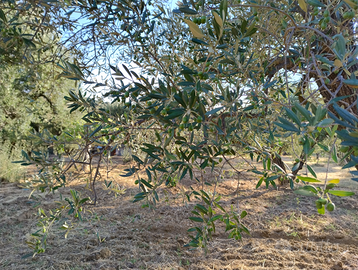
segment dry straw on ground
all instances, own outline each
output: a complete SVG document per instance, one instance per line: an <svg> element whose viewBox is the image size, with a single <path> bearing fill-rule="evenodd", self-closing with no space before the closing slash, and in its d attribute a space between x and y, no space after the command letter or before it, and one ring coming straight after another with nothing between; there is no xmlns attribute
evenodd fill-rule
<svg viewBox="0 0 358 270"><path fill-rule="evenodd" d="M245 221L252 233L251 237L245 237L241 243L228 238L222 226L218 227L214 240L210 243L208 256L201 251L183 247L189 240L186 230L193 225L188 219L195 201L188 203L183 200L183 196L190 186L196 184L186 179L179 187L159 192L162 199L154 212L131 202L133 195L139 192L132 179L118 177L120 172L127 166L116 163L116 168L110 172L109 177L116 180L119 185L126 188L125 194L115 197L103 188L98 188L99 198L97 207L89 207L86 213L87 220L65 239L62 232L54 230L48 241L48 248L46 252L33 258L21 259L22 256L30 251L25 243L29 231L35 229L36 219L36 211L33 199L28 199L29 191L20 189L14 184L1 184L0 189L0 269L166 269L248 269L252 270L267 269L358 269L358 203L357 196L346 198L334 198L337 206L337 211L321 216L315 211L314 198L298 196L282 186L278 191L264 188L255 189L256 176L246 173L240 174L240 189L236 192L238 182L235 175L227 169L224 179L220 182L217 191L223 195L224 206L228 209L239 202L240 210L246 210L249 214ZM45 209L53 208L58 197L50 194L44 196L45 200L42 205ZM89 193L79 181L66 189L74 188L84 195ZM332 170L330 178L342 178L349 176L346 172ZM358 192L358 184L354 186L348 178L342 182ZM343 175L332 175L339 172ZM100 181L97 185L103 187Z"/></svg>

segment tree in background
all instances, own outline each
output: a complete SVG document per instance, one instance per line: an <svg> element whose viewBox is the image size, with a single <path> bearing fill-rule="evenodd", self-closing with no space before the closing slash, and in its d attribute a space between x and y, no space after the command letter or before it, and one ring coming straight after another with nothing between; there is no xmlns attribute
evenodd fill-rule
<svg viewBox="0 0 358 270"><path fill-rule="evenodd" d="M0 60L0 93L2 98L0 102L0 140L2 159L9 160L1 169L0 177L8 180L12 178L8 171L12 171L10 162L19 158L20 150L24 148L28 151L41 149L41 146L36 146L29 136L33 132L42 132L45 128L53 134L59 135L67 127L81 120L76 114L71 115L73 120L69 121L64 96L75 84L67 80L57 78L61 71L57 64L61 59L66 60L73 58L74 54L69 53L60 43L60 35L51 23L56 8L52 8L44 2L35 3L24 1L3 1L0 5L0 49L1 53Z"/></svg>

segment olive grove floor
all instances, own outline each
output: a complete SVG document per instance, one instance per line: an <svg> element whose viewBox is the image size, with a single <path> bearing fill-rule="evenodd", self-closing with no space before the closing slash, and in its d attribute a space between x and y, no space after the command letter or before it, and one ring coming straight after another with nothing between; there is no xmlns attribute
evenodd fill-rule
<svg viewBox="0 0 358 270"><path fill-rule="evenodd" d="M324 216L318 215L314 205L315 198L299 196L286 187L280 185L279 190L261 188L255 189L258 177L249 173L241 173L239 189L237 176L225 167L224 176L215 190L221 194L224 208L237 207L248 212L244 222L251 232L251 236L245 236L242 243L228 238L223 226L218 226L206 255L202 250L191 250L184 246L189 240L187 229L194 225L188 218L196 202L194 198L190 203L184 200L185 194L197 184L187 179L175 188L160 190L161 201L153 211L142 207L140 203L132 203L133 197L139 191L132 178L123 178L119 176L127 166L122 164L117 157L108 177L116 182L126 192L116 197L105 188L103 182L97 182L99 200L97 205L86 207L85 221L65 238L63 232L54 228L48 240L48 247L45 253L24 259L21 257L31 251L25 242L31 232L36 230L37 214L33 199L28 197L31 191L19 188L16 184L0 184L0 269L157 269L248 269L252 270L267 269L358 269L358 195L344 198L334 197L337 210ZM349 175L339 167L330 169L329 179L341 178L342 186L358 193L358 184L348 179ZM68 196L70 188L78 190L83 196L91 193L86 187L86 182L80 178L61 191L64 197ZM47 210L55 207L60 197L56 194L42 194L44 199L41 206ZM323 166L315 165L317 172L326 170ZM212 175L208 173L206 177L209 181ZM107 174L102 170L103 178Z"/></svg>

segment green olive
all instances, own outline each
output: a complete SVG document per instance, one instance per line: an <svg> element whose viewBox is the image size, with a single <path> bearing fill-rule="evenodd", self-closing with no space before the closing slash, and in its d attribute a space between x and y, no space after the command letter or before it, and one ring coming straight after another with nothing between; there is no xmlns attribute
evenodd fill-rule
<svg viewBox="0 0 358 270"><path fill-rule="evenodd" d="M344 13L343 16L344 19L350 19L350 11L348 11Z"/></svg>
<svg viewBox="0 0 358 270"><path fill-rule="evenodd" d="M189 117L187 115L183 117L182 121L184 124L188 123L189 119Z"/></svg>
<svg viewBox="0 0 358 270"><path fill-rule="evenodd" d="M321 27L324 31L327 27L327 23L324 21L322 21L321 26Z"/></svg>
<svg viewBox="0 0 358 270"><path fill-rule="evenodd" d="M327 204L328 200L327 202L327 199L321 198L317 200L319 202L323 205Z"/></svg>
<svg viewBox="0 0 358 270"><path fill-rule="evenodd" d="M316 203L316 207L317 209L321 209L322 208L322 204L319 200L315 200L317 201L314 203Z"/></svg>
<svg viewBox="0 0 358 270"><path fill-rule="evenodd" d="M355 12L353 11L348 11L344 13L343 16L344 19L350 19L354 18L355 14Z"/></svg>
<svg viewBox="0 0 358 270"><path fill-rule="evenodd" d="M327 203L326 209L331 212L335 210L335 204L333 203L329 203L328 205Z"/></svg>

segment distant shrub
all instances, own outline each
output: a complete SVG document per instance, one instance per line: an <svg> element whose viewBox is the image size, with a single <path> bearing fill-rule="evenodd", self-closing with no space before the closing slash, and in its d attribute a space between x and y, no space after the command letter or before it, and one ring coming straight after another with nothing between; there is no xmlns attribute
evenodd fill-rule
<svg viewBox="0 0 358 270"><path fill-rule="evenodd" d="M17 163L11 163L14 161L19 160L21 159L20 154L16 153L19 151L11 150L13 151L9 150L12 149L7 145L5 144L0 146L0 182L17 182L24 178L25 172L25 168L19 164Z"/></svg>
<svg viewBox="0 0 358 270"><path fill-rule="evenodd" d="M132 149L130 147L126 146L125 146L122 152L123 159L123 163L127 163L132 161L133 160L132 157Z"/></svg>

